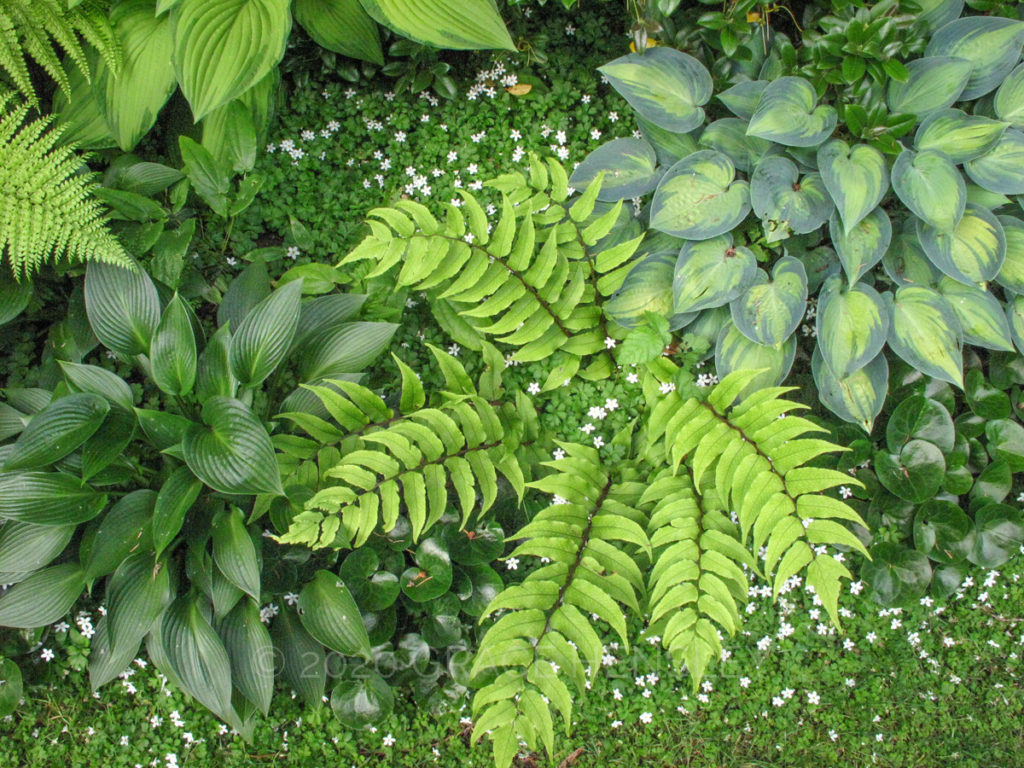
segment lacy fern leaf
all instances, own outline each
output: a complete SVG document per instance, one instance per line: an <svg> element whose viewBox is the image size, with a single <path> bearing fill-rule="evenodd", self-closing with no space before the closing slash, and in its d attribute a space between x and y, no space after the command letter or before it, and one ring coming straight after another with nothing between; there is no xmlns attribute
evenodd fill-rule
<svg viewBox="0 0 1024 768"><path fill-rule="evenodd" d="M47 130L51 117L24 123L30 107L27 103L9 110L12 97L0 98L0 242L0 249L7 258L14 277L30 276L45 261L64 257L69 261L102 261L130 267L131 263L120 243L107 229L103 210L99 202L89 195L93 185L90 175L79 174L82 161L72 148L58 145L60 130Z"/></svg>

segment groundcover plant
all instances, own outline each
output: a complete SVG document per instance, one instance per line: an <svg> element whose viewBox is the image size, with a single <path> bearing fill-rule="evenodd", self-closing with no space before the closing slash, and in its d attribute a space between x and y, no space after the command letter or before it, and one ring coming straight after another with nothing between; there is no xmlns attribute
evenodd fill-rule
<svg viewBox="0 0 1024 768"><path fill-rule="evenodd" d="M0 599L1 702L30 755L29 736L63 737L37 722L39 697L79 696L84 668L98 697L125 697L81 739L129 764L224 758L248 750L229 733L301 760L340 755L369 764L459 761L486 734L498 766L522 760L636 762L636 754L724 760L730 749L760 760L852 759L904 765L927 720L880 725L902 701L878 669L904 671L923 707L941 720L943 697L965 708L1019 701L1012 671L997 669L1015 642L1019 594L1007 563L1024 541L1016 474L1024 464L1014 276L1021 226L1011 212L1021 172L1013 161L1023 25L1016 5L951 3L806 6L800 11L743 1L720 11L668 2L629 3L630 34L608 41L622 10L612 5L580 12L510 3L509 35L492 14L436 17L429 30L403 24L395 10L437 11L431 2L294 3L182 3L84 3L125 50L87 62L59 70L46 66L62 136L88 147L139 145L134 156L109 149L95 158L100 184L75 188L111 208L107 250L55 268L63 236L23 241L21 280L2 283L10 369L1 406ZM176 63L159 104L129 103L125 83L142 71L141 31L170 40ZM197 31L263 14L251 56L204 55ZM942 741L933 758L980 764L1020 736L977 726L959 742ZM518 48L520 52L450 58L402 39L381 47L373 19L414 40L450 47ZM187 693L224 722L184 731ZM268 728L266 715L307 723L298 749ZM667 745L647 724L686 729L696 741ZM271 703L276 678L308 707ZM292 13L316 44L294 36L278 74ZM817 740L779 737L780 717L794 733L811 726ZM586 71L565 42L594 52ZM147 701L146 718L112 715ZM791 661L812 647L820 667ZM940 170L954 195L935 195ZM43 214L59 227L59 203ZM279 75L293 100L277 98ZM335 53L367 59L354 68Z"/></svg>

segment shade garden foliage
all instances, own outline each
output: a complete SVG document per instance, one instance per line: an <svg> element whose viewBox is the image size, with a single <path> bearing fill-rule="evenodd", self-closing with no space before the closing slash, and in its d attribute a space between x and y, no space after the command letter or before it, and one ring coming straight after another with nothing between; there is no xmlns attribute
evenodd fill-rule
<svg viewBox="0 0 1024 768"><path fill-rule="evenodd" d="M1022 388L1024 384L1024 15L1018 3L940 0L719 5L662 0L598 5L452 0L129 0L31 4L2 0L4 187L0 321L9 333L0 413L0 715L17 715L42 647L58 634L94 690L107 690L139 657L245 740L258 740L281 687L317 714L324 701L349 732L383 727L409 697L432 713L465 707L468 744L487 738L494 765L509 766L524 752L554 756L615 649L659 648L690 696L705 698L725 660L749 645L754 599L805 591L824 632L842 632L851 582L893 611L933 599L958 601L981 568L996 574L1024 545ZM572 57L550 39L554 18L569 37L598 51L594 71L573 76L602 78L607 119L578 106L586 154L566 146L573 81L553 71ZM305 110L326 110L343 91L348 107L298 140L273 138ZM518 108L543 120L544 147L505 122ZM405 145L417 120L438 127L436 147ZM474 146L500 129L521 145L490 155ZM345 197L315 176L317 163L338 162ZM419 170L462 155L479 158L460 172ZM100 603L102 618L75 631L65 620ZM347 144L339 156L307 156L337 132ZM389 131L390 155L351 138ZM412 158L401 183L365 169L397 166ZM490 67L460 96L473 61ZM300 217L280 200L304 188Z"/></svg>

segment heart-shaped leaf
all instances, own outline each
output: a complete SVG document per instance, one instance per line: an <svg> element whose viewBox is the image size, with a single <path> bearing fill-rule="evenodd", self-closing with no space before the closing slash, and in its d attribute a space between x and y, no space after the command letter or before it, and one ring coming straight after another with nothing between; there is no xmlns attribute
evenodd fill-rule
<svg viewBox="0 0 1024 768"><path fill-rule="evenodd" d="M939 285L939 291L950 303L960 323L964 341L970 344L988 349L1012 352L1014 349L1009 324L1002 305L990 292L974 285L968 285L944 276Z"/></svg>
<svg viewBox="0 0 1024 768"><path fill-rule="evenodd" d="M966 59L948 56L927 56L906 63L908 78L902 82L892 79L888 83L887 102L891 112L915 115L919 120L950 106L959 98L971 77L972 65Z"/></svg>
<svg viewBox="0 0 1024 768"><path fill-rule="evenodd" d="M769 81L765 80L754 80L740 82L717 94L717 98L735 115L743 121L749 121L753 115L764 91Z"/></svg>
<svg viewBox="0 0 1024 768"><path fill-rule="evenodd" d="M892 413L886 427L886 444L891 453L898 453L906 443L913 439L921 439L933 443L946 455L954 449L955 430L952 418L944 406L936 400L920 395L914 395L903 400Z"/></svg>
<svg viewBox="0 0 1024 768"><path fill-rule="evenodd" d="M77 393L58 398L34 415L10 450L2 466L4 471L39 468L58 461L82 445L99 428L110 408L109 402L101 396L91 393Z"/></svg>
<svg viewBox="0 0 1024 768"><path fill-rule="evenodd" d="M833 140L822 145L817 151L817 163L825 186L835 203L837 211L843 223L843 232L847 235L867 216L876 209L889 188L889 173L884 157L879 151L865 144L857 144L851 149L845 141ZM851 283L857 280L851 276Z"/></svg>
<svg viewBox="0 0 1024 768"><path fill-rule="evenodd" d="M975 115L968 115L960 109L944 109L932 114L920 124L915 136L915 147L918 151L931 150L942 152L954 163L959 164L979 157L990 151L997 143L1007 129L1006 123Z"/></svg>
<svg viewBox="0 0 1024 768"><path fill-rule="evenodd" d="M885 542L874 545L870 550L871 559L862 565L861 576L869 584L876 599L884 605L909 605L924 595L931 580L932 574L927 556L921 552L898 544Z"/></svg>
<svg viewBox="0 0 1024 768"><path fill-rule="evenodd" d="M914 546L934 561L947 564L963 562L974 546L974 526L971 520L957 504L949 501L931 499L919 508L914 520Z"/></svg>
<svg viewBox="0 0 1024 768"><path fill-rule="evenodd" d="M1003 81L996 92L993 103L995 113L999 119L1008 122L1014 127L1020 129L1024 128L1024 63L1014 69Z"/></svg>
<svg viewBox="0 0 1024 768"><path fill-rule="evenodd" d="M925 50L925 56L949 56L964 59L970 62L972 69L970 78L959 98L963 100L972 100L984 95L998 86L1010 73L1019 60L1024 39L1024 22L997 16L968 16L950 21L935 32Z"/></svg>
<svg viewBox="0 0 1024 768"><path fill-rule="evenodd" d="M765 88L747 129L747 134L788 146L799 147L814 147L824 142L831 134L837 123L835 108L825 105L815 107L817 100L813 85L802 77L784 76L771 81Z"/></svg>
<svg viewBox="0 0 1024 768"><path fill-rule="evenodd" d="M651 208L650 226L667 234L691 240L706 240L729 232L739 225L750 211L749 186L746 181L735 181L735 167L725 154L709 150L702 150L692 154L672 166L663 176L655 193Z"/></svg>
<svg viewBox="0 0 1024 768"><path fill-rule="evenodd" d="M951 232L959 221L966 205L966 184L953 163L944 154L934 151L915 152L906 149L897 157L892 170L892 186L900 200L918 217L933 227L944 232Z"/></svg>
<svg viewBox="0 0 1024 768"><path fill-rule="evenodd" d="M888 343L896 353L912 366L926 374L962 387L962 379L961 330L954 311L947 300L935 290L919 286L906 286L898 288L894 297L887 294L885 298L891 309L893 321L888 336Z"/></svg>
<svg viewBox="0 0 1024 768"><path fill-rule="evenodd" d="M834 205L826 190L821 176L816 173L806 173L801 180L796 164L787 158L779 156L769 156L758 162L750 181L750 198L754 213L762 219L769 242L787 237L790 231L796 235L815 231L825 223L834 209Z"/></svg>
<svg viewBox="0 0 1024 768"><path fill-rule="evenodd" d="M364 729L389 717L394 708L394 693L386 681L374 671L362 671L357 678L349 680L340 680L332 691L331 706L335 715L342 724L351 729Z"/></svg>
<svg viewBox="0 0 1024 768"><path fill-rule="evenodd" d="M880 451L875 454L874 461L876 475L883 486L897 496L913 503L921 503L933 497L941 487L946 468L945 461L941 451L936 445L924 440L915 439L908 442L895 454Z"/></svg>
<svg viewBox="0 0 1024 768"><path fill-rule="evenodd" d="M988 440L987 448L993 458L1003 460L1014 473L1024 471L1024 428L1016 421L1008 419L1000 419L986 422L985 433Z"/></svg>
<svg viewBox="0 0 1024 768"><path fill-rule="evenodd" d="M417 603L423 603L434 599L447 592L452 583L453 573L449 553L445 550L441 541L434 538L429 538L422 541L417 548L415 556L416 567L406 569L401 577L401 587L404 594Z"/></svg>
<svg viewBox="0 0 1024 768"><path fill-rule="evenodd" d="M766 273L758 269L756 281L729 304L732 318L738 329L752 341L762 344L780 344L793 333L799 325L805 312L808 290L805 266L799 259L786 255L775 263L770 281Z"/></svg>
<svg viewBox="0 0 1024 768"><path fill-rule="evenodd" d="M949 277L967 284L985 283L995 278L1002 266L1006 252L1006 240L1000 221L988 210L972 203L967 205L960 221L950 232L944 232L921 222L917 224L918 237L930 261Z"/></svg>
<svg viewBox="0 0 1024 768"><path fill-rule="evenodd" d="M882 260L882 264L886 274L896 285L916 285L935 288L943 275L926 256L916 235L900 233L894 236L889 248Z"/></svg>
<svg viewBox="0 0 1024 768"><path fill-rule="evenodd" d="M672 252L659 251L645 256L632 267L618 291L606 301L603 308L606 315L624 327L631 328L638 326L643 319L645 311L667 317L672 314L673 299L671 286L677 254Z"/></svg>
<svg viewBox="0 0 1024 768"><path fill-rule="evenodd" d="M584 189L602 173L603 177L597 199L606 202L616 202L623 199L639 197L655 189L660 177L656 169L657 157L654 148L645 140L633 138L618 138L603 144L587 156L574 171L569 181L575 188Z"/></svg>
<svg viewBox="0 0 1024 768"><path fill-rule="evenodd" d="M780 151L780 147L760 138L746 135L747 124L742 120L734 118L723 118L710 123L700 135L699 145L703 148L720 152L729 157L739 171L749 173L763 157Z"/></svg>
<svg viewBox="0 0 1024 768"><path fill-rule="evenodd" d="M822 358L836 380L845 380L877 357L883 348L890 329L891 321L890 312L883 299L874 288L862 283L855 284L852 288L847 288L839 276L833 276L825 281L819 294L817 321L817 339Z"/></svg>
<svg viewBox="0 0 1024 768"><path fill-rule="evenodd" d="M1024 221L1015 217L1002 215L997 217L1003 229L1006 242L1006 255L999 273L995 279L1002 287L1015 294L1024 294Z"/></svg>
<svg viewBox="0 0 1024 768"><path fill-rule="evenodd" d="M997 143L985 154L965 164L965 171L972 181L988 191L1001 194L1024 194L1024 132L1015 128L1005 131Z"/></svg>
<svg viewBox="0 0 1024 768"><path fill-rule="evenodd" d="M892 237L892 229L890 220L880 205L872 211L851 229L845 230L841 227L837 214L833 213L829 220L829 231L832 242L851 286L855 285L864 274L881 261L889 248Z"/></svg>
<svg viewBox="0 0 1024 768"><path fill-rule="evenodd" d="M753 282L757 269L755 255L747 248L734 246L732 234L725 234L712 239L684 244L677 259L673 277L674 313L691 312L724 305L736 298L744 288Z"/></svg>
<svg viewBox="0 0 1024 768"><path fill-rule="evenodd" d="M724 377L733 371L745 369L764 369L761 373L754 377L739 394L739 398L743 399L751 393L767 387L777 386L785 379L792 367L796 351L796 336L791 336L780 344L764 345L750 340L730 321L719 333L715 347L715 364L718 375Z"/></svg>
<svg viewBox="0 0 1024 768"><path fill-rule="evenodd" d="M975 513L975 529L974 546L967 557L970 562L987 569L998 568L1018 553L1018 549L1024 541L1024 522L1019 511L1007 504L987 504Z"/></svg>

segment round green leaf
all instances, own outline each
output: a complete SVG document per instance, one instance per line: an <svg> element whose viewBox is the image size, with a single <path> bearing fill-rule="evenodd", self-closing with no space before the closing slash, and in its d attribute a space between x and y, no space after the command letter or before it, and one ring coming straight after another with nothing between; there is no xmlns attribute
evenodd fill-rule
<svg viewBox="0 0 1024 768"><path fill-rule="evenodd" d="M25 472L0 472L0 519L16 520L39 525L62 526L85 522L97 516L106 505L107 496L98 492L74 476L63 472L29 471Z"/></svg>
<svg viewBox="0 0 1024 768"><path fill-rule="evenodd" d="M944 276L939 285L939 290L951 305L960 323L965 343L993 350L1010 352L1014 351L1008 320L1000 302L988 291L973 285L968 285Z"/></svg>
<svg viewBox="0 0 1024 768"><path fill-rule="evenodd" d="M657 126L678 133L688 133L704 122L704 111L701 107L712 97L712 76L699 61L691 56L669 47L654 47L641 54L632 53L614 60L597 69L641 116Z"/></svg>
<svg viewBox="0 0 1024 768"><path fill-rule="evenodd" d="M672 166L661 179L651 205L650 226L662 232L691 240L706 240L729 232L739 225L750 211L749 186L746 181L734 181L735 169L731 160L723 153L703 149L692 154Z"/></svg>
<svg viewBox="0 0 1024 768"><path fill-rule="evenodd" d="M19 666L9 659L1 659L0 664L0 717L5 717L14 712L22 699L23 693L23 681Z"/></svg>
<svg viewBox="0 0 1024 768"><path fill-rule="evenodd" d="M908 78L902 82L890 78L887 93L887 103L891 112L915 115L919 120L948 107L957 101L969 81L972 70L971 63L965 59L948 56L927 56L906 63Z"/></svg>
<svg viewBox="0 0 1024 768"><path fill-rule="evenodd" d="M764 345L750 340L730 321L719 333L715 348L715 363L717 374L723 378L733 371L745 369L766 369L758 375L738 394L741 399L751 393L763 388L776 386L783 381L791 369L796 351L796 336L791 336L780 344Z"/></svg>
<svg viewBox="0 0 1024 768"><path fill-rule="evenodd" d="M942 563L954 563L963 561L974 546L974 527L970 519L957 504L949 501L932 499L928 501L919 508L914 520L914 546L932 560Z"/></svg>
<svg viewBox="0 0 1024 768"><path fill-rule="evenodd" d="M498 573L486 564L480 564L466 569L470 587L467 594L458 595L462 601L462 611L471 616L480 616L490 603L504 587L503 581Z"/></svg>
<svg viewBox="0 0 1024 768"><path fill-rule="evenodd" d="M731 316L738 329L750 340L762 344L780 344L793 333L799 325L805 312L808 292L806 271L802 262L795 257L785 256L775 263L770 281L762 270L757 270L755 282L730 303Z"/></svg>
<svg viewBox="0 0 1024 768"><path fill-rule="evenodd" d="M814 147L824 142L831 134L837 123L835 108L825 105L815 107L817 100L813 85L802 77L784 76L773 80L765 88L755 111L750 120L747 134L788 146L799 147Z"/></svg>
<svg viewBox="0 0 1024 768"><path fill-rule="evenodd" d="M985 432L988 442L987 448L992 458L1004 461L1010 468L1012 472L1024 472L1024 428L1017 421L1008 419L986 421Z"/></svg>
<svg viewBox="0 0 1024 768"><path fill-rule="evenodd" d="M1014 127L1020 129L1024 128L1024 63L1016 67L1003 81L994 95L993 106L996 116L1001 120L1008 122Z"/></svg>
<svg viewBox="0 0 1024 768"><path fill-rule="evenodd" d="M974 477L970 471L966 466L958 466L960 467L948 468L944 479L942 488L946 492L958 496L965 494L970 490L974 482Z"/></svg>
<svg viewBox="0 0 1024 768"><path fill-rule="evenodd" d="M888 250L892 237L891 222L880 205L872 211L855 226L848 231L841 227L837 214L833 213L829 219L829 231L832 243L852 287L858 280L882 259Z"/></svg>
<svg viewBox="0 0 1024 768"><path fill-rule="evenodd" d="M655 189L660 178L657 169L657 158L654 148L645 140L633 138L618 138L605 143L590 153L574 171L569 181L575 188L584 189L602 173L604 174L597 199L606 202L616 202L623 199L639 197Z"/></svg>
<svg viewBox="0 0 1024 768"><path fill-rule="evenodd" d="M0 596L0 627L7 627L27 629L44 626L56 622L68 612L85 587L80 566L76 563L69 562L43 569L11 587Z"/></svg>
<svg viewBox="0 0 1024 768"><path fill-rule="evenodd" d="M946 467L944 458L941 451L936 445L922 439L913 439L906 443L896 455L880 451L875 454L874 462L876 474L882 485L893 494L908 501L919 503L926 501L935 495L941 487Z"/></svg>
<svg viewBox="0 0 1024 768"><path fill-rule="evenodd" d="M728 156L738 170L749 173L763 157L779 151L779 147L766 140L745 134L747 123L737 118L723 118L710 123L700 135L699 145L703 148L720 152Z"/></svg>
<svg viewBox="0 0 1024 768"><path fill-rule="evenodd" d="M1015 294L1024 294L1024 221L1015 217L1002 215L997 217L1003 229L1006 242L1006 255L1002 266L995 279L1002 287Z"/></svg>
<svg viewBox="0 0 1024 768"><path fill-rule="evenodd" d="M351 680L342 680L334 687L331 697L331 707L338 720L347 727L353 729L363 729L380 722L390 716L394 706L394 694L387 682L375 672L364 669L358 678Z"/></svg>
<svg viewBox="0 0 1024 768"><path fill-rule="evenodd" d="M915 135L915 147L918 151L931 150L942 152L953 162L957 164L980 157L990 151L999 141L1007 127L1006 123L975 115L968 115L960 109L943 109L931 115L922 122Z"/></svg>
<svg viewBox="0 0 1024 768"><path fill-rule="evenodd" d="M888 341L891 348L908 363L926 374L962 387L961 330L954 311L947 300L935 290L918 286L904 286L897 289L894 297L886 294L885 299L890 308L893 321L888 334Z"/></svg>
<svg viewBox="0 0 1024 768"><path fill-rule="evenodd" d="M789 231L795 234L803 234L815 231L825 223L834 209L834 205L826 190L821 176L816 173L806 173L801 180L796 164L787 158L779 156L764 157L757 165L750 179L750 199L754 214L761 218L770 242L788 236ZM781 229L781 233L774 235L770 234Z"/></svg>
<svg viewBox="0 0 1024 768"><path fill-rule="evenodd" d="M295 19L316 43L322 47L349 57L359 59L380 65L384 64L378 28L372 19L361 6L359 0L294 0L293 9Z"/></svg>
<svg viewBox="0 0 1024 768"><path fill-rule="evenodd" d="M515 46L494 3L474 0L360 0L363 7L374 20L406 37L437 48L461 50L496 49L514 50Z"/></svg>
<svg viewBox="0 0 1024 768"><path fill-rule="evenodd" d="M755 255L747 247L734 247L731 233L708 240L685 243L676 261L673 279L673 313L691 312L722 306L736 298L754 279L757 269Z"/></svg>
<svg viewBox="0 0 1024 768"><path fill-rule="evenodd" d="M432 600L447 592L452 583L453 573L449 553L444 549L441 541L435 538L429 538L422 541L416 551L415 557L416 567L407 568L401 576L401 591L414 602L421 603Z"/></svg>
<svg viewBox="0 0 1024 768"><path fill-rule="evenodd" d="M97 338L110 350L128 357L149 352L150 341L160 319L160 302L154 285L143 269L137 264L131 269L93 260L87 263L84 293L87 313L90 325Z"/></svg>
<svg viewBox="0 0 1024 768"><path fill-rule="evenodd" d="M76 393L56 399L41 411L33 415L8 454L2 466L4 472L22 469L34 469L54 463L75 450L97 431L110 408L109 402L101 396L91 393Z"/></svg>
<svg viewBox="0 0 1024 768"><path fill-rule="evenodd" d="M842 380L849 377L876 357L884 346L891 324L891 312L875 289L866 284L858 283L848 290L840 276L833 276L825 281L820 291L816 323L818 345L823 359L836 379Z"/></svg>
<svg viewBox="0 0 1024 768"><path fill-rule="evenodd" d="M886 441L888 449L891 453L898 453L906 443L913 439L927 440L935 445L946 455L954 449L955 430L952 418L944 406L936 400L919 395L914 395L903 400L892 413L886 427Z"/></svg>
<svg viewBox="0 0 1024 768"><path fill-rule="evenodd" d="M468 566L485 565L495 560L504 550L505 539L503 530L497 522L492 521L485 526L470 530L457 530L451 527L447 540L452 561L461 565Z"/></svg>
<svg viewBox="0 0 1024 768"><path fill-rule="evenodd" d="M1024 541L1024 523L1018 510L1006 504L987 504L975 513L975 535L973 548L967 556L969 561L981 567L991 569L998 568L1017 553L1019 548Z"/></svg>
<svg viewBox="0 0 1024 768"><path fill-rule="evenodd" d="M836 209L843 224L843 233L848 236L863 219L876 209L889 188L889 173L884 157L878 150L864 144L857 144L851 149L845 141L833 140L822 145L817 152L817 163L825 187L835 202ZM851 276L851 283L857 280Z"/></svg>
<svg viewBox="0 0 1024 768"><path fill-rule="evenodd" d="M816 345L811 360L812 372L820 401L841 419L859 425L870 435L874 421L882 409L888 389L888 365L882 353L844 379L837 379L824 361L819 349Z"/></svg>
<svg viewBox="0 0 1024 768"><path fill-rule="evenodd" d="M963 100L972 100L984 95L998 86L1010 73L1019 60L1024 39L1024 22L997 16L969 16L953 20L936 31L925 50L925 56L949 56L961 58L970 62L972 69L970 78L959 98Z"/></svg>
<svg viewBox="0 0 1024 768"><path fill-rule="evenodd" d="M897 196L915 215L941 232L951 232L960 220L966 205L966 184L953 163L944 154L934 151L915 152L905 149L897 158L892 169L892 186Z"/></svg>
<svg viewBox="0 0 1024 768"><path fill-rule="evenodd" d="M997 460L988 464L979 474L970 490L969 497L972 509L977 509L989 503L999 503L1006 499L1012 487L1012 473L1008 465L1003 461ZM972 439L972 462L974 458L974 451L978 450L980 454L984 454L984 449L978 441Z"/></svg>
<svg viewBox="0 0 1024 768"><path fill-rule="evenodd" d="M327 647L345 655L360 655L367 659L371 657L370 643L357 606L349 591L338 576L321 569L301 591L297 605L302 624L312 637Z"/></svg>
<svg viewBox="0 0 1024 768"><path fill-rule="evenodd" d="M885 605L910 604L924 595L931 580L932 573L927 556L916 550L892 543L878 543L870 549L871 560L863 563L861 567L861 576L871 587L874 597Z"/></svg>
<svg viewBox="0 0 1024 768"><path fill-rule="evenodd" d="M1006 252L1006 239L1000 222L990 211L974 204L968 204L958 224L948 233L920 222L917 225L918 237L925 252L934 265L954 279L969 284L983 283L995 278L1002 266Z"/></svg>
<svg viewBox="0 0 1024 768"><path fill-rule="evenodd" d="M968 574L968 563L941 564L933 569L933 577L931 585L931 591L936 597L941 599L953 594L961 585Z"/></svg>
<svg viewBox="0 0 1024 768"><path fill-rule="evenodd" d="M166 307L152 339L150 355L153 380L162 391L173 396L187 395L191 390L196 378L197 354L195 337L190 318L183 299L176 293Z"/></svg>
<svg viewBox="0 0 1024 768"><path fill-rule="evenodd" d="M999 141L985 154L965 164L965 170L969 178L981 187L991 192L1003 194L1024 194L1024 130L1010 129L1004 132Z"/></svg>

